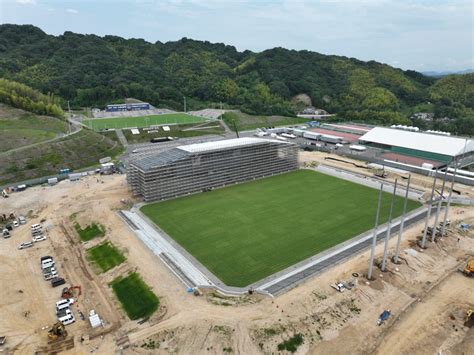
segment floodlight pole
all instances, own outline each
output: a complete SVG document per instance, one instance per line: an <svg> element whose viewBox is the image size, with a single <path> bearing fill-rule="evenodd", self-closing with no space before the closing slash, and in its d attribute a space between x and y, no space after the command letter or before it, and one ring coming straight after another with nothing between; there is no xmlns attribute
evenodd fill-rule
<svg viewBox="0 0 474 355"><path fill-rule="evenodd" d="M395 201L397 185L398 182L396 178L395 181L393 193L389 212L389 216L386 234L385 239L384 251L381 268L382 271L385 271L386 266L386 262L388 249L388 245L389 239L391 232L392 216L393 212L393 208Z"/></svg>
<svg viewBox="0 0 474 355"><path fill-rule="evenodd" d="M376 214L375 226L373 231L373 235L371 251L369 262L369 266L367 278L370 280L372 279L373 266L377 235L377 231L378 227L380 212L382 196L383 188L383 182L380 186L377 209Z"/></svg>
<svg viewBox="0 0 474 355"><path fill-rule="evenodd" d="M457 172L458 166L458 160L456 159L455 165L455 169L451 179L451 185L447 201L447 205L446 205L443 223L441 230L441 234L442 238L445 234L445 231L447 222L450 205L451 204L452 194L454 187L455 176Z"/></svg>
<svg viewBox="0 0 474 355"><path fill-rule="evenodd" d="M422 242L421 246L424 250L425 249L426 245L426 239L428 227L429 220L431 213L432 206L434 193L438 172L438 168L436 168L435 172L435 176L432 187L431 194L429 202L428 210L425 225L425 229L424 227Z"/></svg>
<svg viewBox="0 0 474 355"><path fill-rule="evenodd" d="M408 178L407 186L406 188L405 197L402 215L400 223L399 233L397 241L396 250L395 256L393 260L395 264L398 264L399 260L400 248L401 239L403 234L404 228L405 217L407 206L409 192L411 177L411 173Z"/></svg>
<svg viewBox="0 0 474 355"><path fill-rule="evenodd" d="M437 227L439 219L439 215L443 198L444 194L445 185L447 176L448 167L446 165L446 170L443 179L443 181L440 196L437 205L436 215L434 225L432 230L431 241L434 242L437 231Z"/></svg>

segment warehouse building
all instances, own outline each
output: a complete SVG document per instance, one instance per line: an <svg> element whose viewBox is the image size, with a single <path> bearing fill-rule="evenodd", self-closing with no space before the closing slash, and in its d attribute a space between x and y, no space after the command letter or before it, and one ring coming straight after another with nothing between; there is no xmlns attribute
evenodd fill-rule
<svg viewBox="0 0 474 355"><path fill-rule="evenodd" d="M161 153L140 158L130 163L127 172L127 178L132 194L141 196L146 201L153 201L167 199L201 191L208 191L214 188L298 169L298 163L297 159L298 151L297 145L288 142L253 138L240 138L180 146Z"/></svg>
<svg viewBox="0 0 474 355"><path fill-rule="evenodd" d="M365 145L383 149L391 153L398 154L432 162L438 162L441 164L446 164L456 159L462 159L465 161L474 160L474 141L471 139L436 134L425 132L419 132L392 128L376 127L371 130L359 138L359 143Z"/></svg>

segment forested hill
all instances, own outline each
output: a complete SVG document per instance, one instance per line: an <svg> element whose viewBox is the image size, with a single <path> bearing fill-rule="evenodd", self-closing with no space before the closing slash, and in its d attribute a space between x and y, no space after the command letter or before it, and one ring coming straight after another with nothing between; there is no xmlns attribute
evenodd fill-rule
<svg viewBox="0 0 474 355"><path fill-rule="evenodd" d="M364 62L351 58L324 55L308 51L296 51L276 48L257 53L248 51L240 52L233 46L192 40L184 38L176 42L150 43L140 39L125 39L114 36L83 35L67 32L59 36L48 35L38 28L30 25L0 25L0 77L24 83L45 93L53 93L76 106L102 106L106 103L126 97L134 97L154 104L178 109L182 107L183 96L187 97L192 108L219 102L242 109L248 113L271 114L293 114L297 108L291 100L296 95L304 93L310 96L314 106L355 119L362 115L368 120L380 120L391 123L403 120L415 106L433 99L430 88L437 80L413 71L403 71L374 61ZM435 90L436 101L448 106L457 103L456 96L443 103L444 95L439 90ZM462 107L473 103L464 99Z"/></svg>

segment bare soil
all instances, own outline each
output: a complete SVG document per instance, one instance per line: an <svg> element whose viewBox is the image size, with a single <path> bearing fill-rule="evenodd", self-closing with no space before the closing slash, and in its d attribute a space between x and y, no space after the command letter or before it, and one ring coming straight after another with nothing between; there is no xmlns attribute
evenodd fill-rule
<svg viewBox="0 0 474 355"><path fill-rule="evenodd" d="M461 234L456 227L461 221L474 222L474 209L454 207L450 214L451 228L447 237L420 250L414 242L423 227L422 222L407 230L402 241L402 265L388 264L389 272L375 272L376 280L367 285L363 276L367 271L368 252L360 254L274 299L263 297L228 298L209 292L193 297L162 262L143 245L115 212L131 201L124 176L106 176L101 178L88 177L78 182L65 181L53 187L36 187L0 200L0 214L13 212L30 216L28 223L15 229L11 239L0 239L0 285L0 336L7 335L7 342L0 350L22 353L62 351L73 354L93 352L108 354L118 352L138 354L160 353L193 354L219 354L231 352L244 354L277 353L277 345L297 333L303 334L304 341L296 353L333 354L437 353L467 354L473 347L473 329L462 325L466 310L474 308L474 279L467 278L457 271L474 252L474 236L472 232ZM52 255L57 261L59 274L69 283L82 286L82 294L73 308L77 321L67 327L70 339L65 342L47 344L47 327L55 323L54 304L59 298L62 287L53 288L42 278L39 263L41 255ZM128 320L108 285L113 278L136 270L161 300L161 309L143 324ZM127 262L103 274L96 275L84 257L85 249L107 239L124 251ZM106 227L107 233L103 238L81 243L72 225L76 219L82 226L97 221ZM33 248L18 251L17 244L30 239L29 225L43 219L48 231L48 240L36 244ZM87 322L79 319L77 309L87 315L91 309L96 310L105 323L105 327L93 330ZM339 294L329 285L340 280L352 280L358 284L354 289ZM393 313L385 324L378 326L375 321L386 308ZM395 243L395 237L388 246L392 255ZM376 255L380 259L383 246L379 244ZM351 276L356 271L360 277Z"/></svg>

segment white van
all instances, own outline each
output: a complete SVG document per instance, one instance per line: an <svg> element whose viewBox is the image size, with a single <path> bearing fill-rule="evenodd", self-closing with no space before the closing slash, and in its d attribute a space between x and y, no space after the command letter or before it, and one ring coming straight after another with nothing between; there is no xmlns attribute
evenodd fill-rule
<svg viewBox="0 0 474 355"><path fill-rule="evenodd" d="M34 224L32 225L31 226L31 230L33 231L40 230L42 228L41 224Z"/></svg>
<svg viewBox="0 0 474 355"><path fill-rule="evenodd" d="M42 269L46 269L51 267L55 265L55 263L53 259L52 258L50 259L42 260L41 263L41 267Z"/></svg>
<svg viewBox="0 0 474 355"><path fill-rule="evenodd" d="M58 317L58 321L62 323L64 325L73 324L71 323L75 322L75 318L71 310L67 309L66 308L64 314L62 311Z"/></svg>
<svg viewBox="0 0 474 355"><path fill-rule="evenodd" d="M58 275L56 271L52 271L52 272L44 274L44 276L43 274L44 280L48 281L54 279Z"/></svg>
<svg viewBox="0 0 474 355"><path fill-rule="evenodd" d="M64 299L57 302L56 303L56 311L59 312L64 309L68 309L74 302L74 299L72 298L68 298L70 299Z"/></svg>

